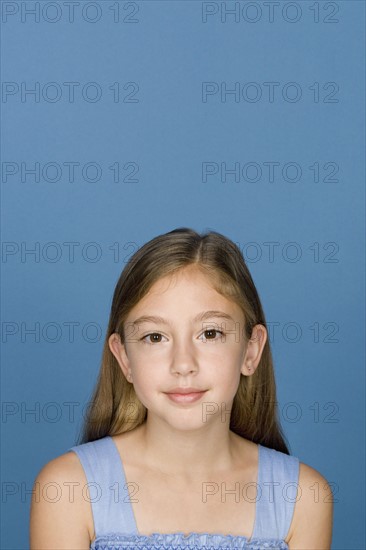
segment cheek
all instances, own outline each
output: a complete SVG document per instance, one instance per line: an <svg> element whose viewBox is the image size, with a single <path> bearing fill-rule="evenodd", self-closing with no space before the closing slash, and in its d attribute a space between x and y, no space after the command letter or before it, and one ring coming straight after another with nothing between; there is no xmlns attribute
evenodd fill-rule
<svg viewBox="0 0 366 550"><path fill-rule="evenodd" d="M216 373L215 380L216 385L220 388L220 387L225 388L225 392L233 390L232 391L236 392L240 379L240 371L238 368L232 369L234 368L227 368L223 370L221 368L220 371Z"/></svg>
<svg viewBox="0 0 366 550"><path fill-rule="evenodd" d="M235 352L232 353L218 354L211 365L211 373L214 377L217 385L222 385L223 388L236 392L240 380L241 370L241 355Z"/></svg>
<svg viewBox="0 0 366 550"><path fill-rule="evenodd" d="M147 396L151 395L151 392L162 386L165 377L164 370L164 366L162 362L155 359L150 356L143 359L141 357L130 363L135 391Z"/></svg>
<svg viewBox="0 0 366 550"><path fill-rule="evenodd" d="M150 408L152 402L156 397L156 393L159 387L158 383L153 374L153 371L146 369L137 369L133 370L133 386L136 394L139 400L148 408Z"/></svg>

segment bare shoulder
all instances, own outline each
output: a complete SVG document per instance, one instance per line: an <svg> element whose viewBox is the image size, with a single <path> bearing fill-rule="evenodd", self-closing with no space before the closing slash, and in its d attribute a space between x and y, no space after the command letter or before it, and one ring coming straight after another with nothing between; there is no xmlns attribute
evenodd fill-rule
<svg viewBox="0 0 366 550"><path fill-rule="evenodd" d="M87 481L84 470L76 453L70 451L53 459L44 465L37 475L36 482L44 485L48 483L54 484L55 488L67 486L76 483L85 485ZM58 496L62 499L66 496L66 491L60 491Z"/></svg>
<svg viewBox="0 0 366 550"><path fill-rule="evenodd" d="M299 477L296 501L291 526L286 540L290 550L297 550L305 548L308 550L329 550L331 545L333 514L333 497L331 487L328 481L319 471L304 463L300 462L299 467Z"/></svg>
<svg viewBox="0 0 366 550"><path fill-rule="evenodd" d="M66 549L84 550L90 548L91 534L93 527L91 506L85 495L85 486L87 482L84 470L76 453L70 451L50 461L39 471L34 483L31 505L30 524L30 548L36 550Z"/></svg>
<svg viewBox="0 0 366 550"><path fill-rule="evenodd" d="M38 475L38 476L42 476L51 473L55 475L62 475L66 473L69 475L80 476L81 473L83 473L83 469L79 460L75 452L69 451L51 460L43 466Z"/></svg>

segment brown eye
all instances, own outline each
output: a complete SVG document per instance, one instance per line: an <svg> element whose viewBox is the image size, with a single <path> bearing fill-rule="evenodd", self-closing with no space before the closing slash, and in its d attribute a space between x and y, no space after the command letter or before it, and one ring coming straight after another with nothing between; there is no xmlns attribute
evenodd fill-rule
<svg viewBox="0 0 366 550"><path fill-rule="evenodd" d="M159 333L150 333L141 338L142 342L148 344L160 343L161 341L162 335Z"/></svg>
<svg viewBox="0 0 366 550"><path fill-rule="evenodd" d="M153 333L149 335L151 339L151 340L153 343L160 342L161 335L157 333Z"/></svg>
<svg viewBox="0 0 366 550"><path fill-rule="evenodd" d="M221 339L224 335L224 332L214 329L208 329L203 332L204 340L205 341L218 341L220 336ZM220 335L219 336L219 337L216 336Z"/></svg>
<svg viewBox="0 0 366 550"><path fill-rule="evenodd" d="M208 339L214 339L217 332L215 329L209 329L205 331L206 337L207 338L208 336Z"/></svg>

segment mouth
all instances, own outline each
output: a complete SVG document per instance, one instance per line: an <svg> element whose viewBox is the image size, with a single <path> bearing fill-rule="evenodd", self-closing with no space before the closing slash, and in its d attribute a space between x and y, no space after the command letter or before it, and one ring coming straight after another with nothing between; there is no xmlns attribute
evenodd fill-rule
<svg viewBox="0 0 366 550"><path fill-rule="evenodd" d="M181 390L178 394L178 392L169 392L165 393L170 400L177 403L192 403L197 401L203 397L207 390L202 390L204 391L193 391L182 393Z"/></svg>

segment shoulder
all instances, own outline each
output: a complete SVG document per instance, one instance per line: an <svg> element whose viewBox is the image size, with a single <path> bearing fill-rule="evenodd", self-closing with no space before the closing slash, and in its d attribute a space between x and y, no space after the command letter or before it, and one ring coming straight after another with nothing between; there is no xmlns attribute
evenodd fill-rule
<svg viewBox="0 0 366 550"><path fill-rule="evenodd" d="M65 483L65 481L73 482L84 481L86 484L86 479L84 470L76 453L72 451L69 451L51 460L42 467L37 476L36 481L40 483L52 483L60 485Z"/></svg>
<svg viewBox="0 0 366 550"><path fill-rule="evenodd" d="M93 528L91 507L85 492L85 486L87 482L84 470L77 455L71 450L47 462L38 473L34 482L31 505L30 529L31 541L31 546L39 549L54 546L56 541L60 548L67 548L71 540L74 548L89 548Z"/></svg>
<svg viewBox="0 0 366 550"><path fill-rule="evenodd" d="M325 477L318 471L305 463L299 462L299 475L296 499L292 521L286 541L289 545L290 550L298 548L330 548L331 540L333 512L333 497L330 485Z"/></svg>

